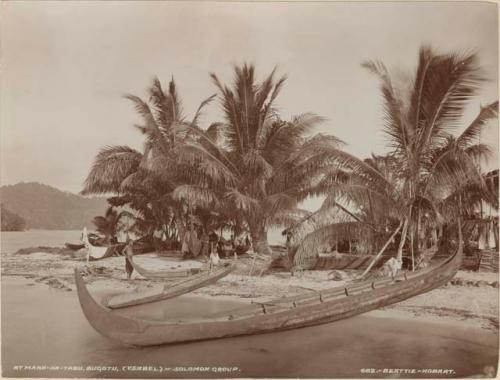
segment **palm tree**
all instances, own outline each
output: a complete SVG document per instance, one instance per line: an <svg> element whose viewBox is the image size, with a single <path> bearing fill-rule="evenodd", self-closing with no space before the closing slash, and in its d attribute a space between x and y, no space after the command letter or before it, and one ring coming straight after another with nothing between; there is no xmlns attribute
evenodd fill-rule
<svg viewBox="0 0 500 380"><path fill-rule="evenodd" d="M402 86L396 86L387 69L382 63L375 61L364 62L364 66L380 78L385 110L385 123L384 127L394 158L399 162L396 174L400 183L406 204L403 229L398 251L398 258L400 258L409 228L413 237L418 235L422 213L435 208L435 203L430 192L443 191L454 187L457 183L464 183L471 175L480 178L471 162L485 156L488 148L482 144L469 144L479 133L486 121L496 114L497 103L493 103L484 110L470 127L454 142L451 133L459 128L464 110L469 100L476 95L480 84L484 81L475 54L436 54L428 47L421 47L419 55L419 60L414 79Z"/></svg>
<svg viewBox="0 0 500 380"><path fill-rule="evenodd" d="M262 82L256 82L254 66L245 64L234 68L234 84L231 88L222 84L215 74L210 75L220 93L224 121L213 125L206 131L184 124L177 130L192 134L197 139L178 146L177 156L192 163L190 171L193 175L192 180L184 188L226 205L225 209L232 210L232 215L244 219L250 230L254 250L261 253L271 253L267 240L267 230L270 226L280 224L286 219L286 215L297 208L297 204L311 195L316 195L324 191L324 175L332 167L350 159L339 150L343 143L334 136L316 135L308 138L309 131L324 119L310 112L295 117L288 121L282 120L273 105L283 86L286 78L275 79L275 71L271 72Z"/></svg>
<svg viewBox="0 0 500 380"><path fill-rule="evenodd" d="M119 213L112 205L106 209L104 216L97 216L93 218L92 222L96 227L96 231L102 234L104 238L103 244L113 244L117 243L117 234L122 227L121 224L121 219L124 217L129 215L129 213L125 211Z"/></svg>
<svg viewBox="0 0 500 380"><path fill-rule="evenodd" d="M164 229L167 235L174 236L171 230L173 226L182 230L187 206L175 197L174 191L182 183L182 174L188 169L184 166L175 165L174 147L190 137L176 132L173 127L178 123L187 123L173 78L169 83L168 92L164 91L159 80L155 78L149 90L149 103L132 94L124 96L133 102L137 111L142 116L143 124L134 126L145 136L144 151L140 152L127 146L108 146L100 150L85 181L81 194L111 194L116 195L113 200L115 206L123 206L127 205L139 213L140 229L150 234L156 229ZM195 125L204 106L208 104L214 97L213 95L201 103L191 123Z"/></svg>
<svg viewBox="0 0 500 380"><path fill-rule="evenodd" d="M489 147L476 141L486 123L498 115L498 101L482 107L476 119L456 138L451 134L459 128L465 106L483 81L475 56L452 54L437 55L430 48L424 47L420 50L419 62L414 79L397 85L384 65L379 62L366 62L362 65L380 77L385 110L384 129L391 149L388 155L365 160L371 171L359 163L332 181L329 194L309 229L302 227L295 263L305 262L321 244L331 244L331 240L342 238L342 234L381 235L380 227L388 226L397 227L393 236L401 229L397 256L400 260L409 232L412 254L424 244L424 228L441 228L446 221L442 215L445 200L459 189L464 191L473 187L484 190L484 183L481 179L479 162L488 157ZM341 202L351 210L349 219L332 221L322 217L332 211L331 207ZM456 210L458 204L455 199L453 205ZM448 211L444 217L452 215Z"/></svg>

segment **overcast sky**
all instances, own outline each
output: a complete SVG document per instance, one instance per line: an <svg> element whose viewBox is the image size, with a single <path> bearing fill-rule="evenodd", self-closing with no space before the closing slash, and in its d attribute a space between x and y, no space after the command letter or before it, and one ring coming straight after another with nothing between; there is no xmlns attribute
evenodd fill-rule
<svg viewBox="0 0 500 380"><path fill-rule="evenodd" d="M98 148L108 145L128 145L141 150L143 137L131 126L139 121L131 103L121 96L129 92L147 99L147 88L156 74L165 84L174 74L188 116L192 116L200 101L217 91L209 78L209 72L215 72L226 82L232 79L232 65L247 61L255 64L259 78L278 65L278 73L289 75L277 104L285 117L311 111L329 119L317 132L333 133L348 143L347 150L362 157L385 150L382 122L381 98L377 80L359 65L365 59L380 59L391 68L414 71L420 44L429 44L439 51L476 51L486 74L491 81L482 88L480 96L473 100L464 119L464 126L479 112L479 106L498 99L497 6L491 3L325 3L260 3L99 2L2 2L2 17L1 180L4 185L23 181L38 181L72 192L79 192ZM498 123L493 123L483 140L492 142L498 151ZM213 103L202 121L206 125L220 117L217 103ZM498 167L497 154L490 167Z"/></svg>

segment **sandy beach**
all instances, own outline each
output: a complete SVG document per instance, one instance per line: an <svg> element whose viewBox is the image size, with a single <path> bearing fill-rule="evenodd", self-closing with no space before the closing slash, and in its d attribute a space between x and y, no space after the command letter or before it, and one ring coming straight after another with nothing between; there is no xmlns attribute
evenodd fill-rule
<svg viewBox="0 0 500 380"><path fill-rule="evenodd" d="M417 319L439 323L465 324L469 327L476 327L484 330L497 332L499 327L498 273L460 271L453 280L445 286L391 306L370 313L374 316ZM150 288L160 284L145 279L135 272L130 280L126 279L123 257L113 257L98 261L86 263L84 250L77 251L61 250L57 253L38 252L33 248L30 253L2 253L2 276L20 276L33 280L30 284L41 283L61 291L74 291L73 268L78 267L86 269L87 275L86 279L92 292L99 293L117 293ZM333 281L329 275L329 271L306 271L292 275L287 272L264 273L267 262L259 258L254 261L251 256L238 258L236 271L212 285L196 290L191 294L209 298L228 299L248 302L268 300L274 298L344 285L347 281ZM136 262L144 268L159 270L170 270L201 267L204 263L193 260L182 260L171 255L151 253L134 257ZM352 276L353 272L347 273Z"/></svg>

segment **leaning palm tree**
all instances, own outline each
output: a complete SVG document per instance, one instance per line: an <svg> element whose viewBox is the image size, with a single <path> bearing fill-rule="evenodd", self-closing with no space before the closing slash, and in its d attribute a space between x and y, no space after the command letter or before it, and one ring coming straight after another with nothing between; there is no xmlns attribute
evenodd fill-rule
<svg viewBox="0 0 500 380"><path fill-rule="evenodd" d="M184 189L197 193L209 200L217 200L226 205L224 209L231 209L233 216L241 217L249 227L254 250L261 253L271 253L267 240L267 230L270 226L280 224L286 219L286 214L297 208L297 204L308 197L322 192L324 187L323 175L333 166L351 159L348 155L343 156L340 147L344 144L333 136L318 135L308 138L310 130L325 119L311 113L306 113L295 117L288 121L281 119L274 105L285 81L285 77L275 79L275 70L261 82L256 82L254 66L245 65L235 67L234 84L231 88L222 84L215 74L211 76L221 95L221 102L225 121L212 125L206 132L187 124L179 125L178 130L192 134L196 139L177 146L178 157L192 165L189 172L192 177Z"/></svg>

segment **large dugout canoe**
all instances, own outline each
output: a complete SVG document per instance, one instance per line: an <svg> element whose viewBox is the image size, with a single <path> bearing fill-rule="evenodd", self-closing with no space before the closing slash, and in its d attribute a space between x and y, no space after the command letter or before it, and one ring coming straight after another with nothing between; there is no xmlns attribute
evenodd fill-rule
<svg viewBox="0 0 500 380"><path fill-rule="evenodd" d="M162 289L142 292L131 292L114 296L107 298L103 304L107 307L113 309L128 307L165 300L171 298L190 292L194 290L214 283L227 275L235 269L235 264L228 263L222 267L214 268L192 276L187 279L176 282L172 284L165 284Z"/></svg>
<svg viewBox="0 0 500 380"><path fill-rule="evenodd" d="M333 269L338 270L353 269L357 269L359 270L367 268L370 263L372 262L376 255L366 255L344 254L339 254L335 256L333 255L320 255L317 260L312 270L329 270ZM379 258L373 268L376 269L382 266L392 256L388 255L383 255Z"/></svg>
<svg viewBox="0 0 500 380"><path fill-rule="evenodd" d="M263 303L255 304L225 312L202 317L197 317L196 321L151 321L118 315L95 301L89 292L79 271L75 268L75 278L78 295L83 312L91 325L104 336L126 345L145 346L195 341L278 331L327 323L346 318L399 302L419 294L427 292L449 282L456 273L462 261L462 242L460 228L458 248L451 256L426 268L391 279L380 279L355 283L347 287L336 288L290 297L282 298Z"/></svg>

